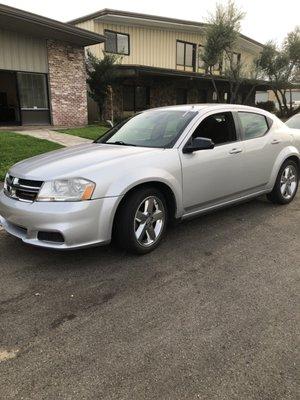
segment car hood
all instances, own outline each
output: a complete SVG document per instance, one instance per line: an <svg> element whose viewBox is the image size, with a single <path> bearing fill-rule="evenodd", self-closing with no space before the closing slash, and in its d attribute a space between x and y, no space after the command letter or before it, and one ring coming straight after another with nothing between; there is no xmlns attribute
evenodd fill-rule
<svg viewBox="0 0 300 400"><path fill-rule="evenodd" d="M11 175L21 178L28 179L47 180L65 177L88 177L88 172L96 169L103 164L119 162L126 162L127 158L138 157L152 152L163 151L163 149L159 149L140 147L91 143L58 150L33 157L20 162L14 165L9 171Z"/></svg>

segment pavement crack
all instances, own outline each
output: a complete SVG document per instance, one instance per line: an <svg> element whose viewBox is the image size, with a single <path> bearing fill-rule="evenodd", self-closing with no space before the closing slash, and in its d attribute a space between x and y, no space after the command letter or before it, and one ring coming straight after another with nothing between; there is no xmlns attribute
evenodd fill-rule
<svg viewBox="0 0 300 400"><path fill-rule="evenodd" d="M64 315L56 319L50 324L50 328L52 329L56 329L57 328L61 325L68 321L75 319L78 316L74 314L66 314L68 315Z"/></svg>

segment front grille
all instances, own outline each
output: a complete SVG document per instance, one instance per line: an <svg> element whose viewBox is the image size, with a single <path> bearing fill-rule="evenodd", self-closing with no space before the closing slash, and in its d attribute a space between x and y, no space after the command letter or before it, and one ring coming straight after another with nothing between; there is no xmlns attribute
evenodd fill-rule
<svg viewBox="0 0 300 400"><path fill-rule="evenodd" d="M4 191L6 195L12 198L22 201L28 202L32 202L36 200L37 196L42 185L43 181L28 180L14 177L10 175L8 175L5 182Z"/></svg>

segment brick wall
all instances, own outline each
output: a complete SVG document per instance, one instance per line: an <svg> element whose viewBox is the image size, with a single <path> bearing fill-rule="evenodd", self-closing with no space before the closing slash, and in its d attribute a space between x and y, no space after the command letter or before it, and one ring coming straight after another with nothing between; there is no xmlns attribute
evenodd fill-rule
<svg viewBox="0 0 300 400"><path fill-rule="evenodd" d="M87 98L86 77L84 49L70 44L54 40L47 40L49 78L49 89L52 119L53 125L78 126L87 124Z"/></svg>

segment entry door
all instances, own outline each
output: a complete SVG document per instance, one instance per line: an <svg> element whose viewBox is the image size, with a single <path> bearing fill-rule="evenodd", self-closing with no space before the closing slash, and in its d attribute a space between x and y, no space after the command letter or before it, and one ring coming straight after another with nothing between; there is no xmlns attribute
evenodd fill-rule
<svg viewBox="0 0 300 400"><path fill-rule="evenodd" d="M0 125L19 125L20 123L19 103L17 91L17 86L16 73L12 71L0 71Z"/></svg>
<svg viewBox="0 0 300 400"><path fill-rule="evenodd" d="M182 165L183 179L183 203L185 211L190 211L203 208L207 206L224 202L227 199L237 197L243 188L243 180L242 165L243 149L242 144L237 136L233 116L229 111L224 113L213 114L204 119L195 130L191 138L196 137L207 137L213 140L215 147L214 149L197 151L191 154L180 153Z"/></svg>

